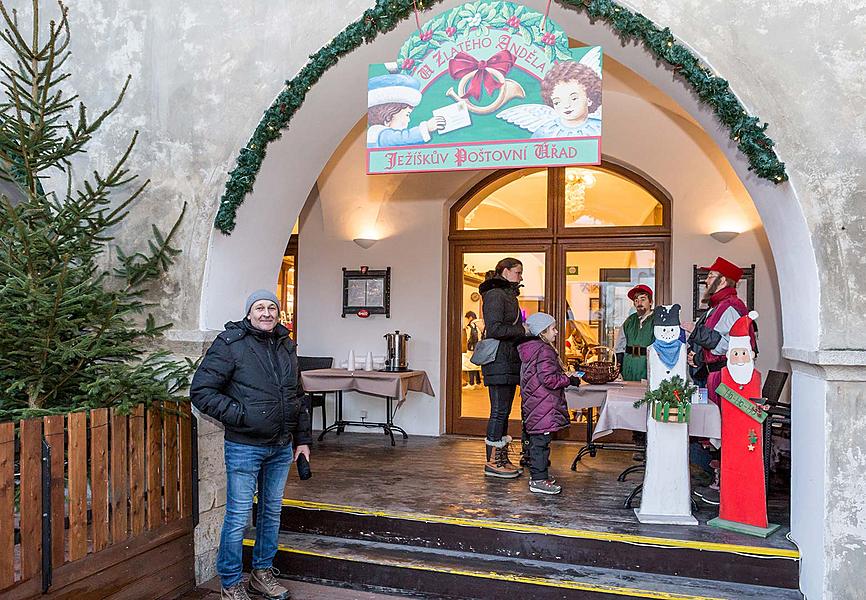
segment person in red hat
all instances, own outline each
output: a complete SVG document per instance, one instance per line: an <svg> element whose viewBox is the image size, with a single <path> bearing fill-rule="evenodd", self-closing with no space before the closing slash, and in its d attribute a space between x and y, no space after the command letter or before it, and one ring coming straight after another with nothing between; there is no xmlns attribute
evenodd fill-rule
<svg viewBox="0 0 866 600"><path fill-rule="evenodd" d="M721 380L721 371L727 363L726 354L728 349L731 328L738 319L750 311L737 295L736 284L744 275L741 268L721 257L717 257L713 264L707 268L706 289L702 300L711 307L697 323L683 323L682 328L690 332L688 340L689 347L688 362L690 366L699 369L704 366L708 372L706 385L709 399L718 405L720 400L716 390ZM757 350L754 325L750 324L749 335L753 351Z"/></svg>
<svg viewBox="0 0 866 600"><path fill-rule="evenodd" d="M621 367L622 379L628 381L639 381L647 378L647 349L654 341L652 317L653 299L653 292L648 286L641 284L630 289L627 295L634 305L636 312L631 314L623 323L617 333L614 349Z"/></svg>

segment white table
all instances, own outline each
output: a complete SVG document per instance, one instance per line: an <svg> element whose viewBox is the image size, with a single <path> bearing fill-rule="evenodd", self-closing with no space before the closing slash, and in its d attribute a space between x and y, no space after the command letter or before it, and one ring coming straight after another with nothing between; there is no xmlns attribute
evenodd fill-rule
<svg viewBox="0 0 866 600"><path fill-rule="evenodd" d="M644 405L635 408L633 404L635 400L643 397L643 393L637 394L636 390L624 390L619 392L609 393L601 409L598 420L592 437L593 441L609 434L616 429L622 429L645 432L648 407ZM718 448L721 434L720 412L717 405L711 403L706 404L692 404L688 426L689 437L707 437Z"/></svg>
<svg viewBox="0 0 866 600"><path fill-rule="evenodd" d="M643 449L634 444L614 443L596 443L593 424L594 410L604 405L609 398L621 398L633 400L644 396L646 389L646 382L616 381L611 383L594 385L584 383L576 388L566 388L566 399L569 409L587 410L586 437L586 443L581 447L571 465L571 470L576 470L577 464L587 453L590 457L595 457L598 450L603 449L635 452Z"/></svg>
<svg viewBox="0 0 866 600"><path fill-rule="evenodd" d="M646 390L646 384L641 382L625 381L616 381L607 384L593 385L583 383L578 387L566 387L566 401L570 409L587 409L601 406L608 397L608 393L612 392L614 396L625 395L633 396L638 393L642 398Z"/></svg>
<svg viewBox="0 0 866 600"><path fill-rule="evenodd" d="M308 392L336 392L336 421L321 432L318 438L320 442L327 432L335 430L339 436L347 426L374 427L382 427L385 434L390 436L391 446L395 445L393 430L400 432L405 440L409 435L401 428L393 423L394 414L404 401L409 391L417 391L433 396L433 389L425 372L415 370L400 372L366 371L329 368L303 371L301 377L304 390ZM386 398L386 422L348 421L343 419L342 398L343 391L355 391L374 396ZM396 407L391 409L395 401Z"/></svg>

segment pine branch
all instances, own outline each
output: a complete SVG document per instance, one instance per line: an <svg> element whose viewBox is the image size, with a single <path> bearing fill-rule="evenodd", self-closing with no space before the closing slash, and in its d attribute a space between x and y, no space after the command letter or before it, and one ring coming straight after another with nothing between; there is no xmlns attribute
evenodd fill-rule
<svg viewBox="0 0 866 600"><path fill-rule="evenodd" d="M178 230L188 205L184 203L182 210L168 234L164 238L156 226L152 225L153 240L148 242L149 254L139 252L127 257L119 247L117 251L121 266L115 269L115 274L119 277L124 278L127 283L126 289L130 291L148 281L157 278L170 267L180 250L173 248L170 244Z"/></svg>

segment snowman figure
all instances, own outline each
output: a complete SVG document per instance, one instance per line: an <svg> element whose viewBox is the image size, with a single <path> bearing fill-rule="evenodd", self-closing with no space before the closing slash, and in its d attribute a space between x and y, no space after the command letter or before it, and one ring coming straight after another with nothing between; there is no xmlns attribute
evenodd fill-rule
<svg viewBox="0 0 866 600"><path fill-rule="evenodd" d="M690 479L688 459L688 423L658 422L647 410L647 438L646 467L640 508L635 510L636 516L642 523L695 525L698 521L691 515ZM687 351L685 342L681 340L680 317L680 304L655 307L653 321L655 340L647 351L648 371L648 386L651 391L657 389L663 381L678 376L687 381Z"/></svg>

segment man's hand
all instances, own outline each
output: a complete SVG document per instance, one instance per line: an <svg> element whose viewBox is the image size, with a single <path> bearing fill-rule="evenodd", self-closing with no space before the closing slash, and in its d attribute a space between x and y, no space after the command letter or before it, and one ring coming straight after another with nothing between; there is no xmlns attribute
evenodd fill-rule
<svg viewBox="0 0 866 600"><path fill-rule="evenodd" d="M695 323L693 322L682 322L680 325L681 328L689 333L692 333L695 327Z"/></svg>
<svg viewBox="0 0 866 600"><path fill-rule="evenodd" d="M430 132L443 130L446 126L446 119L441 116L436 116L429 119L426 123L427 127Z"/></svg>
<svg viewBox="0 0 866 600"><path fill-rule="evenodd" d="M310 449L308 445L304 444L305 445L300 445L295 448L294 453L294 460L296 461L301 454L302 454L307 458L308 462L310 458Z"/></svg>
<svg viewBox="0 0 866 600"><path fill-rule="evenodd" d="M695 352L691 351L688 351L687 360L688 365L695 368L698 366L695 363Z"/></svg>

